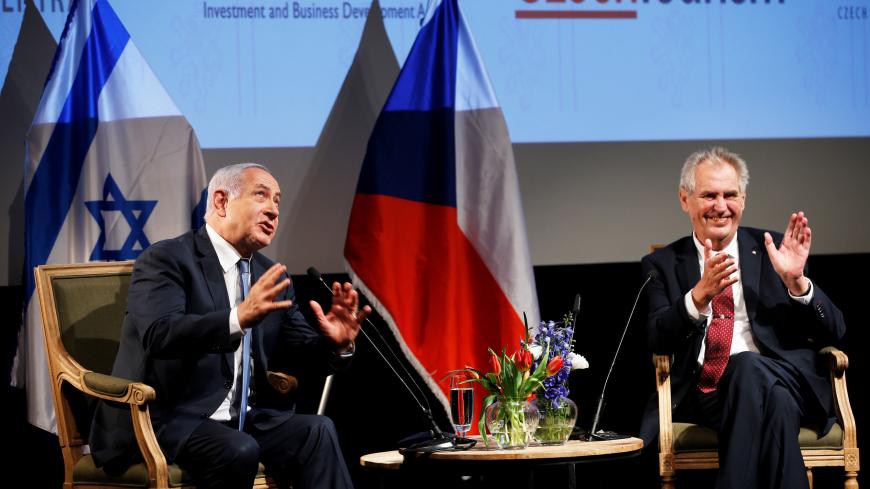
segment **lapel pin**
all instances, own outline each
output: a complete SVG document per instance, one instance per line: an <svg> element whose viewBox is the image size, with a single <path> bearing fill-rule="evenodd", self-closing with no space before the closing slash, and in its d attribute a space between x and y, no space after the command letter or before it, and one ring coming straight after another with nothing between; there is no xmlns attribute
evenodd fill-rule
<svg viewBox="0 0 870 489"><path fill-rule="evenodd" d="M754 249L750 252L754 255L758 254L757 253L757 250Z"/></svg>

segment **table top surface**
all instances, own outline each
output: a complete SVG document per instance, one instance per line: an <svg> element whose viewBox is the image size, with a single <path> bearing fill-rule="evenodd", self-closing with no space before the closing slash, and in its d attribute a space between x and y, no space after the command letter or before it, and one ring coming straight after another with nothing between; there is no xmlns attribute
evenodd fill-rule
<svg viewBox="0 0 870 489"><path fill-rule="evenodd" d="M643 445L642 439L632 437L618 440L596 441L569 440L565 445L541 446L532 446L522 449L505 450L489 448L485 448L483 443L479 440L477 445L469 450L459 451L443 451L426 454L427 460L460 461L483 461L532 460L547 460L590 457L628 453L639 451ZM399 470L404 460L403 455L396 450L363 455L359 460L362 467L374 469ZM490 441L492 447L494 442Z"/></svg>

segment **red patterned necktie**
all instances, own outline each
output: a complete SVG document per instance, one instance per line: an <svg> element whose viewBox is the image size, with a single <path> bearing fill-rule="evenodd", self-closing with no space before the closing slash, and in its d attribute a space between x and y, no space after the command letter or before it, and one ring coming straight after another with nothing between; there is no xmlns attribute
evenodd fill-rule
<svg viewBox="0 0 870 489"><path fill-rule="evenodd" d="M712 312L713 316L706 333L704 359L698 384L698 388L704 393L709 393L715 391L728 362L733 334L734 322L734 306L732 286L729 286L713 298L712 305Z"/></svg>

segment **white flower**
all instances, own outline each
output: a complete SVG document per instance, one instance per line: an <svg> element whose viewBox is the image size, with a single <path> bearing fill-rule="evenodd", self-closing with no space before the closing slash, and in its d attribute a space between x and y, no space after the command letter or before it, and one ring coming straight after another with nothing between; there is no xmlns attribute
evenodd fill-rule
<svg viewBox="0 0 870 489"><path fill-rule="evenodd" d="M531 344L528 348L529 350L532 354L534 359L537 360L540 358L543 352L543 348L541 345L537 344Z"/></svg>
<svg viewBox="0 0 870 489"><path fill-rule="evenodd" d="M567 360L570 362L572 370L585 369L589 367L589 363L584 356L572 352L567 353Z"/></svg>

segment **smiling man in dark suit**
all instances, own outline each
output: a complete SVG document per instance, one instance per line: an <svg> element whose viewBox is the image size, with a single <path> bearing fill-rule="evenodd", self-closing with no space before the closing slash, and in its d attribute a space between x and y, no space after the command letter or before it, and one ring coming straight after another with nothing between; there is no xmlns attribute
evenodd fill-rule
<svg viewBox="0 0 870 489"><path fill-rule="evenodd" d="M801 422L811 422L824 433L831 427L831 383L816 370L816 351L822 346L838 343L846 331L842 314L818 286L804 275L813 235L803 212L791 214L784 235L739 226L746 201L748 170L740 156L720 147L692 154L682 168L679 190L680 205L692 223L694 233L642 258L643 273L658 272L647 288L649 309L647 326L650 348L656 353L674 356L671 374L675 418L706 425L718 432L720 468L716 488L808 488L808 482L797 439ZM656 437L658 426L657 404L653 398L644 416L640 435L648 443Z"/></svg>
<svg viewBox="0 0 870 489"><path fill-rule="evenodd" d="M156 243L143 252L135 264L128 296L127 313L113 375L146 383L154 387L158 398L149 406L159 443L169 463L175 462L194 476L197 487L251 488L260 462L282 486L292 480L295 487L343 488L352 486L331 420L321 416L295 414L291 403L273 390L266 379L266 370L280 370L289 360L327 374L348 364L361 323L371 308L358 309L358 295L349 283L333 285L334 299L327 314L314 300L310 303L317 319L317 330L307 324L295 302L294 291L284 265L273 262L258 252L270 243L277 231L281 193L277 182L263 166L243 163L219 169L209 184L205 226L176 238ZM128 461L131 442L129 414L108 404L101 404L96 412L90 442L96 463L116 467Z"/></svg>

